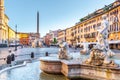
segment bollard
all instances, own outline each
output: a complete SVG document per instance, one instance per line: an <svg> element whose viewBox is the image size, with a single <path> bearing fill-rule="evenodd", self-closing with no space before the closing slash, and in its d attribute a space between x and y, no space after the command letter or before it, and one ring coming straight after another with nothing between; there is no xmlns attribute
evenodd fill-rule
<svg viewBox="0 0 120 80"><path fill-rule="evenodd" d="M15 59L15 55L13 54L11 54L11 61L14 61Z"/></svg>
<svg viewBox="0 0 120 80"><path fill-rule="evenodd" d="M47 53L46 51L45 56L48 56L48 52Z"/></svg>
<svg viewBox="0 0 120 80"><path fill-rule="evenodd" d="M6 62L7 64L11 64L11 55L8 55L7 58Z"/></svg>
<svg viewBox="0 0 120 80"><path fill-rule="evenodd" d="M11 53L11 49L9 49L8 52Z"/></svg>
<svg viewBox="0 0 120 80"><path fill-rule="evenodd" d="M31 52L31 58L34 58L34 52Z"/></svg>

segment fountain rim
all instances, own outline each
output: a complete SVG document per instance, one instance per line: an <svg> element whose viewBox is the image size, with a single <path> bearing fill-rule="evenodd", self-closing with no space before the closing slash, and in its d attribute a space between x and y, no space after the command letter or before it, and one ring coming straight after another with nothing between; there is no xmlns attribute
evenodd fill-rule
<svg viewBox="0 0 120 80"><path fill-rule="evenodd" d="M61 59L59 59L56 57L52 57L48 56L50 57L42 57L39 59L40 61L53 62L61 62Z"/></svg>

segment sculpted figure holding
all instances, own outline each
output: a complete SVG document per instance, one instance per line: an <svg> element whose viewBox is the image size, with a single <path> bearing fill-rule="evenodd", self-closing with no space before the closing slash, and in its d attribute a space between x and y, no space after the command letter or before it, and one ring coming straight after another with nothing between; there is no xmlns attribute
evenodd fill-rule
<svg viewBox="0 0 120 80"><path fill-rule="evenodd" d="M68 59L66 60L71 59L73 58L69 55L68 56L69 52L69 47L67 43L68 42L63 41L59 44L60 50L59 48L58 58L61 59Z"/></svg>
<svg viewBox="0 0 120 80"><path fill-rule="evenodd" d="M104 66L117 67L118 65L113 62L115 61L109 60L109 57L111 57L115 55L109 48L109 44L107 38L108 40L108 32L109 24L108 19L107 21L105 14L103 17L102 15L102 20L103 18L102 24L98 30L98 37L97 35L98 44L95 45L97 46L94 46L92 50L90 52L90 58L85 61L85 63L93 65L101 66L104 65Z"/></svg>

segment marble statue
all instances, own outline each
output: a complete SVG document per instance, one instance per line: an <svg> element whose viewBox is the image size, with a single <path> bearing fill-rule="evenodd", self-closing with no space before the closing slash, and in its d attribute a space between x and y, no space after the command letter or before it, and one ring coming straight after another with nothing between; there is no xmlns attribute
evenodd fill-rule
<svg viewBox="0 0 120 80"><path fill-rule="evenodd" d="M67 59L68 60L74 58L72 56L68 55L69 53L69 47L67 43L68 42L63 41L59 44L60 50L59 48L58 58L61 59Z"/></svg>
<svg viewBox="0 0 120 80"><path fill-rule="evenodd" d="M102 16L103 22L102 20L102 25L99 27L102 27L98 29L98 37L97 35L98 44L95 45L97 46L94 46L90 52L90 56L89 59L86 60L85 63L88 64L99 66L104 66L102 65L106 66L115 67L119 66L116 64L115 63L113 60L109 60L109 57L111 57L115 55L116 54L112 52L109 48L109 44L107 38L108 40L108 31L109 23L107 19L106 21L106 16L104 16L106 15Z"/></svg>
<svg viewBox="0 0 120 80"><path fill-rule="evenodd" d="M42 43L37 39L35 39L32 43L32 47L34 48L38 47L42 47Z"/></svg>
<svg viewBox="0 0 120 80"><path fill-rule="evenodd" d="M83 50L80 51L80 54L84 54L84 55L88 54L90 50L89 49L89 44L87 43L83 43Z"/></svg>
<svg viewBox="0 0 120 80"><path fill-rule="evenodd" d="M97 46L99 47L106 52L109 57L111 57L115 55L116 54L109 49L109 44L107 38L108 40L108 33L109 23L107 19L106 21L106 16L105 15L102 17L103 19L101 28L97 30L98 32L98 37L97 38L98 42Z"/></svg>

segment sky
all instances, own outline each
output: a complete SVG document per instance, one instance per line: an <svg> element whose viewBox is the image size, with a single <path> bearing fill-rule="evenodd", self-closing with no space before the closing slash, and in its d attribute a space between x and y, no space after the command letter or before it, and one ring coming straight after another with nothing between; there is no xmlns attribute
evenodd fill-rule
<svg viewBox="0 0 120 80"><path fill-rule="evenodd" d="M80 19L89 14L105 6L106 5L110 4L116 0L5 0L5 13L9 18L9 25L14 31L15 29L15 25L17 25L17 31L20 32L36 32L37 27L37 11L39 11L40 19L40 31L41 36L44 36L47 32L48 34L49 30L65 29L69 27L71 27L75 25L75 23L79 22Z"/></svg>

